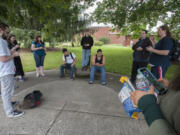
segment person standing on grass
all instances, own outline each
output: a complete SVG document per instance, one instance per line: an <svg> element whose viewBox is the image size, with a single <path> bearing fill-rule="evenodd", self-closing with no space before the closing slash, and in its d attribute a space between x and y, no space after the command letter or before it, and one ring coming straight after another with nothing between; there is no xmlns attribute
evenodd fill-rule
<svg viewBox="0 0 180 135"><path fill-rule="evenodd" d="M19 81L24 81L24 73L22 64L20 56L16 56L18 57L14 57L14 62L16 69L15 73L15 77L18 76L20 76ZM20 47L21 46L17 43L15 35L10 35L9 37L8 46L11 51L19 51Z"/></svg>
<svg viewBox="0 0 180 135"><path fill-rule="evenodd" d="M149 60L150 54L146 49L146 47L151 46L152 46L152 42L150 40L147 36L147 32L146 30L142 30L141 32L141 36L139 40L136 44L133 45L132 49L134 50L133 57L133 62L131 74L131 81L134 85L136 78L137 74L137 70L140 68L145 67L147 67Z"/></svg>
<svg viewBox="0 0 180 135"><path fill-rule="evenodd" d="M174 43L173 44L173 39L171 38L171 34L168 27L166 26L160 26L158 29L158 35L160 38L159 42L157 44L156 43L154 48L152 47L147 47L147 50L152 53L150 58L150 62L149 62L151 67L151 71L157 79L161 79L164 78L169 66L170 66L170 53L173 49Z"/></svg>
<svg viewBox="0 0 180 135"><path fill-rule="evenodd" d="M41 39L41 37L39 34L37 37L36 35L36 40L32 42L31 51L32 49L36 65L36 77L39 77L41 74L41 76L45 76L44 71L44 61L46 53L46 48L44 43Z"/></svg>
<svg viewBox="0 0 180 135"><path fill-rule="evenodd" d="M73 80L75 79L73 75L74 75L75 69L75 65L77 60L75 54L70 52L70 54L66 48L65 48L62 50L63 54L64 54L62 58L63 62L60 68L60 77L63 78L64 76L64 69L69 69L70 71L70 79L74 79Z"/></svg>
<svg viewBox="0 0 180 135"><path fill-rule="evenodd" d="M84 34L86 35L82 38L81 42L82 50L82 71L86 70L85 71L88 69L88 65L90 61L91 49L92 45L93 47L93 42L94 42L92 37L88 34Z"/></svg>
<svg viewBox="0 0 180 135"><path fill-rule="evenodd" d="M11 51L9 50L7 41L3 39L7 39L9 32L9 26L3 23L1 23L0 26L0 75L1 89L1 93L3 104L4 109L7 116L8 117L18 117L24 114L24 112L16 110L14 110L13 105L14 105L18 102L11 102L11 99L13 95L14 91L14 73L15 67L13 61L14 57L20 56L18 55L20 54L16 51Z"/></svg>
<svg viewBox="0 0 180 135"><path fill-rule="evenodd" d="M98 71L101 73L101 79L102 85L106 85L106 73L104 65L105 67L105 56L103 56L102 51L103 50L99 49L97 50L97 54L94 56L93 57L92 65L90 73L90 78L89 83L92 84L93 84L94 80L94 76L97 70Z"/></svg>

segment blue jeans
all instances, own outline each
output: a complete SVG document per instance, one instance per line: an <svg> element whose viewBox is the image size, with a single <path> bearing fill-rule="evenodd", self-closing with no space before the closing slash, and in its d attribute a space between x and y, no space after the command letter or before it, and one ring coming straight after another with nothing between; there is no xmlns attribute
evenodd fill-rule
<svg viewBox="0 0 180 135"><path fill-rule="evenodd" d="M70 70L70 78L73 78L73 75L75 71L75 66L71 67L71 64L64 64L66 65L61 65L60 70L60 76L63 77L64 77L64 69L66 69Z"/></svg>
<svg viewBox="0 0 180 135"><path fill-rule="evenodd" d="M90 81L93 82L94 82L94 76L97 70L98 71L101 73L101 81L102 83L106 83L106 72L104 66L93 66L91 67L90 76Z"/></svg>
<svg viewBox="0 0 180 135"><path fill-rule="evenodd" d="M87 66L89 62L90 58L89 60L91 53L91 49L83 49L82 52L82 67Z"/></svg>
<svg viewBox="0 0 180 135"><path fill-rule="evenodd" d="M44 65L44 61L45 55L43 55L41 56L35 53L32 54L34 54L35 64L36 62L36 67L39 67Z"/></svg>

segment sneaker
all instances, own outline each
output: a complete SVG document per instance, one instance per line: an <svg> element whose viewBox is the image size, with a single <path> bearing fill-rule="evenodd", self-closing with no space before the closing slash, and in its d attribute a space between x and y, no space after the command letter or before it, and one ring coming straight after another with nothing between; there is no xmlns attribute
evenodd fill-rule
<svg viewBox="0 0 180 135"><path fill-rule="evenodd" d="M89 84L93 84L93 81L89 81Z"/></svg>
<svg viewBox="0 0 180 135"><path fill-rule="evenodd" d="M21 82L24 82L24 78L22 78L18 80Z"/></svg>
<svg viewBox="0 0 180 135"><path fill-rule="evenodd" d="M42 72L41 71L40 76L44 77L46 75Z"/></svg>
<svg viewBox="0 0 180 135"><path fill-rule="evenodd" d="M36 73L36 77L40 77L40 74L38 73Z"/></svg>
<svg viewBox="0 0 180 135"><path fill-rule="evenodd" d="M72 80L75 80L75 78L73 77L69 78Z"/></svg>
<svg viewBox="0 0 180 135"><path fill-rule="evenodd" d="M18 117L19 117L23 115L24 113L24 112L16 110L15 110L9 115L7 115L7 117L11 118L15 117L13 118Z"/></svg>
<svg viewBox="0 0 180 135"><path fill-rule="evenodd" d="M89 67L87 66L86 65L84 70L87 71Z"/></svg>
<svg viewBox="0 0 180 135"><path fill-rule="evenodd" d="M102 82L102 85L106 85L106 82Z"/></svg>

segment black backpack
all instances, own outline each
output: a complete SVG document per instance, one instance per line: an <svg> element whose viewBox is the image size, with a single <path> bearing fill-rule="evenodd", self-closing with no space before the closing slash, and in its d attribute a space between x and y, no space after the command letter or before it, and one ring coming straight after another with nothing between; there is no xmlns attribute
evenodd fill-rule
<svg viewBox="0 0 180 135"><path fill-rule="evenodd" d="M29 109L37 107L40 105L42 96L43 96L41 92L38 90L36 90L31 93L27 94L24 98L23 102L21 106L21 108L25 109Z"/></svg>
<svg viewBox="0 0 180 135"><path fill-rule="evenodd" d="M171 38L173 41L173 47L169 54L170 60L172 62L177 62L180 54L178 45L175 40L176 39ZM164 40L163 38L162 41L162 45L164 41Z"/></svg>
<svg viewBox="0 0 180 135"><path fill-rule="evenodd" d="M178 59L180 55L179 49L178 45L174 39L172 39L173 41L173 48L170 54L170 60L171 62L175 62L179 60Z"/></svg>

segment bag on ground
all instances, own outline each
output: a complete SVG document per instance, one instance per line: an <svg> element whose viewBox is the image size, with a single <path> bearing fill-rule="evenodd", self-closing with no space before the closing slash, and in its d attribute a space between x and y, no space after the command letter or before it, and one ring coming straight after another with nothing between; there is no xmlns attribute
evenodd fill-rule
<svg viewBox="0 0 180 135"><path fill-rule="evenodd" d="M39 90L36 90L31 93L27 94L24 98L22 105L20 107L24 109L31 109L39 106L41 102L41 99L43 95L42 94Z"/></svg>

